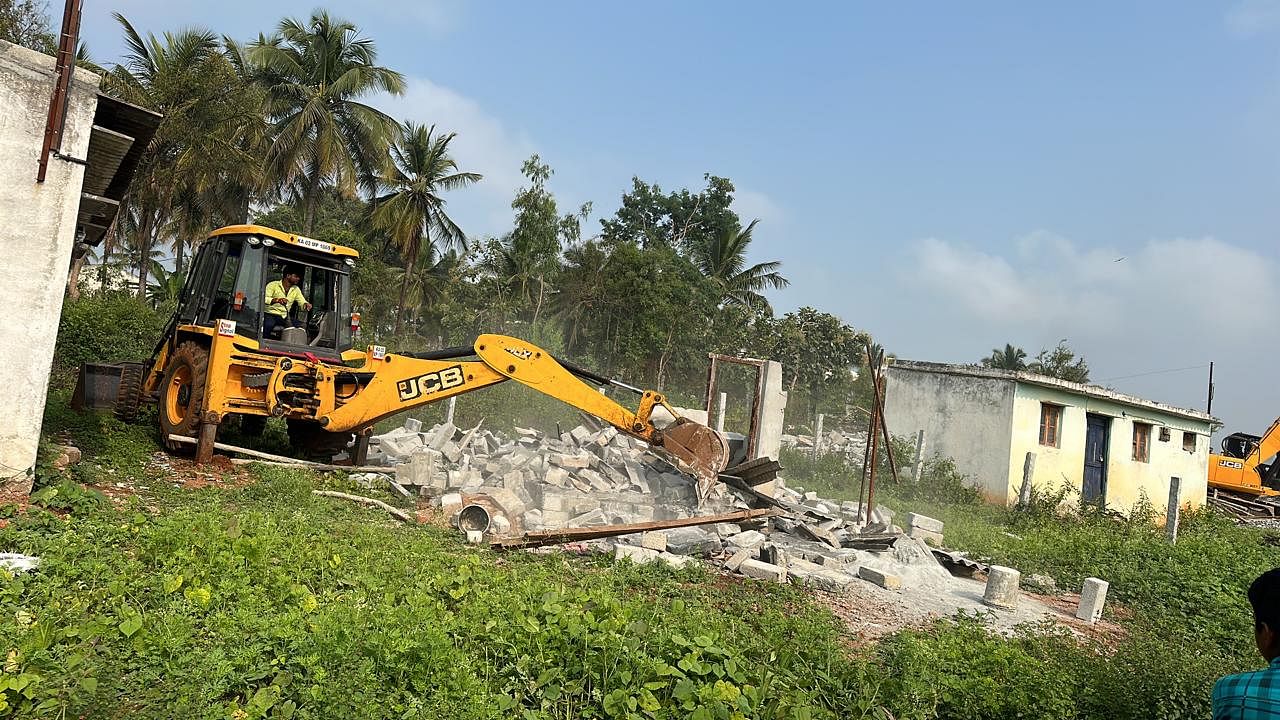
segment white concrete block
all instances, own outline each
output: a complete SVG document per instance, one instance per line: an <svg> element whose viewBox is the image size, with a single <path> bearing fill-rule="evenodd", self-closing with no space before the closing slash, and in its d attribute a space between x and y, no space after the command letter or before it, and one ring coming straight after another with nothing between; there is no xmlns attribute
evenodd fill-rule
<svg viewBox="0 0 1280 720"><path fill-rule="evenodd" d="M940 534L943 532L944 524L942 521L916 513L907 513L906 520L906 526L909 528L918 528Z"/></svg>
<svg viewBox="0 0 1280 720"><path fill-rule="evenodd" d="M1109 586L1109 582L1096 578L1086 578L1081 594L1081 598L1076 617L1087 621L1094 624L1101 618Z"/></svg>

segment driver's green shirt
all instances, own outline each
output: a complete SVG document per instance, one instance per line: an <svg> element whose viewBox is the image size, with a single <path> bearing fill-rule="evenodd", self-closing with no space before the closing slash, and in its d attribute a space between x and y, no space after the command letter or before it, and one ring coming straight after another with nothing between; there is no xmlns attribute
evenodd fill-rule
<svg viewBox="0 0 1280 720"><path fill-rule="evenodd" d="M266 307L264 312L282 317L287 317L290 308L295 304L302 308L307 303L306 299L298 286L294 285L286 292L282 280L277 280L269 283L266 287ZM280 297L287 301L282 304L272 302Z"/></svg>

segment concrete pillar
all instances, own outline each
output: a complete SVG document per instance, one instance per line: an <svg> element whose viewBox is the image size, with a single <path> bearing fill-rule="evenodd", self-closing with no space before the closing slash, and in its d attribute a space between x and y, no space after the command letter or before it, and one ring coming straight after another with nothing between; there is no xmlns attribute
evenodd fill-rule
<svg viewBox="0 0 1280 720"><path fill-rule="evenodd" d="M762 368L763 377L761 394L758 411L758 431L755 458L766 457L778 459L783 431L785 409L787 401L787 393L782 390L782 365L775 361L767 361Z"/></svg>
<svg viewBox="0 0 1280 720"><path fill-rule="evenodd" d="M913 480L917 483L921 481L923 473L924 456L925 448L925 431L920 429L917 435L914 460Z"/></svg>
<svg viewBox="0 0 1280 720"><path fill-rule="evenodd" d="M721 391L718 398L718 407L715 430L718 432L723 434L724 430L724 423L727 399L727 393Z"/></svg>
<svg viewBox="0 0 1280 720"><path fill-rule="evenodd" d="M989 606L1004 609L1012 609L1017 606L1019 595L1020 573L1017 569L1002 566L992 565L988 571L988 576L983 599L983 603Z"/></svg>
<svg viewBox="0 0 1280 720"><path fill-rule="evenodd" d="M1101 617L1109 585L1109 583L1097 578L1086 578L1082 589L1080 603L1075 617L1095 624Z"/></svg>
<svg viewBox="0 0 1280 720"><path fill-rule="evenodd" d="M1027 452L1024 462L1022 483L1020 487L1018 502L1018 508L1025 508L1030 504L1033 479L1036 460L1036 454L1033 452Z"/></svg>
<svg viewBox="0 0 1280 720"><path fill-rule="evenodd" d="M0 255L0 297L7 311L0 313L0 364L7 372L0 396L0 503L21 499L30 493L50 371L75 237L85 166L51 156L45 183L35 182L55 73L55 58L19 46L0 42L0 103L4 116L0 124L0 198ZM69 87L61 154L74 158L86 158L100 77L77 67Z"/></svg>
<svg viewBox="0 0 1280 720"><path fill-rule="evenodd" d="M1176 543L1176 539L1178 530L1180 515L1180 492L1181 480L1177 477L1171 477L1170 484L1166 517L1166 532L1170 543Z"/></svg>
<svg viewBox="0 0 1280 720"><path fill-rule="evenodd" d="M445 423L453 423L455 415L457 397L453 396L448 399L446 411Z"/></svg>

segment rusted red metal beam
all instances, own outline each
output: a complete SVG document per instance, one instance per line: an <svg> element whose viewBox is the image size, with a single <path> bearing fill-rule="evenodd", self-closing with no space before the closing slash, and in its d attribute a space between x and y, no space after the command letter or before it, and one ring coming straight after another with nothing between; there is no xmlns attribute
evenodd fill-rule
<svg viewBox="0 0 1280 720"><path fill-rule="evenodd" d="M603 538L642 532L693 526L723 522L730 522L781 515L779 510L770 508L737 511L728 513L671 520L623 524L582 528L569 528L527 533L520 537L494 540L490 545L496 549L515 549Z"/></svg>
<svg viewBox="0 0 1280 720"><path fill-rule="evenodd" d="M68 104L68 91L75 64L75 57L81 17L82 0L66 0L56 61L56 78L51 98L37 174L37 183L45 182L50 155L60 149Z"/></svg>

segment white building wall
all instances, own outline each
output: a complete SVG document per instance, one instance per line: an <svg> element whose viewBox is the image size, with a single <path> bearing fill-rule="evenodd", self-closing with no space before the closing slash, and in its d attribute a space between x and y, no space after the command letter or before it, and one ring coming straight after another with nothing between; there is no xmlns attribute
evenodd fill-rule
<svg viewBox="0 0 1280 720"><path fill-rule="evenodd" d="M1200 507L1206 500L1210 426L1208 422L1166 414L1151 408L1137 407L1051 388L1018 383L1014 401L1012 440L1009 461L1010 490L1006 502L1016 502L1026 452L1033 452L1037 455L1033 486L1051 493L1065 486L1071 491L1071 501L1078 500L1083 484L1085 439L1088 413L1110 417L1107 457L1105 500L1109 508L1128 514L1144 497L1162 518L1165 513L1171 477L1181 478L1181 498L1183 507ZM1039 445L1040 407L1044 401L1063 406L1059 448ZM1133 456L1134 422L1152 424L1148 462L1134 461ZM1183 432L1189 432L1195 435L1195 450L1183 451ZM1169 440L1160 441L1161 427L1169 428Z"/></svg>
<svg viewBox="0 0 1280 720"><path fill-rule="evenodd" d="M51 157L45 183L35 183L49 102L55 79L53 58L0 40L0 180L0 279L0 303L6 310L0 314L0 367L6 368L6 380L0 387L0 502L29 493L70 256L73 246L84 166ZM77 68L71 87L61 152L82 159L87 152L99 77Z"/></svg>
<svg viewBox="0 0 1280 720"><path fill-rule="evenodd" d="M925 430L927 451L953 459L959 471L970 478L970 482L981 490L988 501L1003 504L1010 493L1007 461L1010 451L1010 435L1014 398L1013 380L916 371L890 365L888 370L884 417L892 435L914 437L919 430Z"/></svg>

